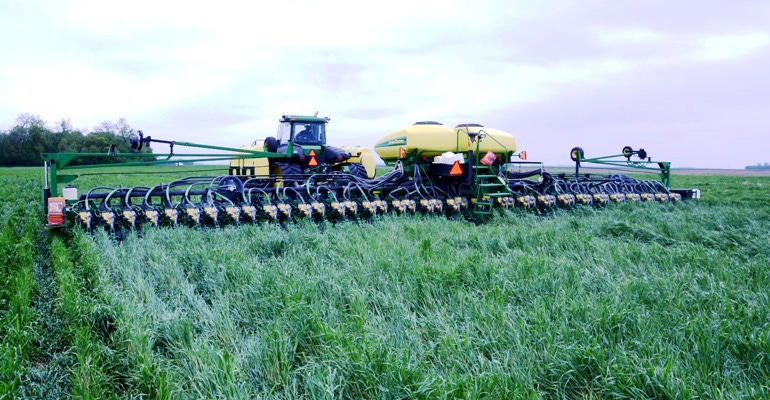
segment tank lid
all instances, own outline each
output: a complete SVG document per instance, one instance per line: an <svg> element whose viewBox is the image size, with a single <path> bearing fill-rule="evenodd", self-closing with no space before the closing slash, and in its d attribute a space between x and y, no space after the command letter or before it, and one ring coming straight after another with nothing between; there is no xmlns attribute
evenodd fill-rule
<svg viewBox="0 0 770 400"><path fill-rule="evenodd" d="M454 128L471 127L484 127L483 125L476 123L468 123L466 124L459 124Z"/></svg>
<svg viewBox="0 0 770 400"><path fill-rule="evenodd" d="M417 121L419 122L415 122L414 125L442 125L441 123L434 121Z"/></svg>

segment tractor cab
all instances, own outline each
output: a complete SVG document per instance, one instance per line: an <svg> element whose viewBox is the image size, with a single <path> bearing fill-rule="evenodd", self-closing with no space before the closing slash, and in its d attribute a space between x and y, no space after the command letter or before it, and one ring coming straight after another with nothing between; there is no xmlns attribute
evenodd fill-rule
<svg viewBox="0 0 770 400"><path fill-rule="evenodd" d="M292 162L301 165L302 169L320 167L327 165L336 166L351 158L351 153L339 148L326 145L326 124L331 120L327 117L288 115L283 115L279 121L278 131L275 138L268 138L265 143L266 150L290 155Z"/></svg>
<svg viewBox="0 0 770 400"><path fill-rule="evenodd" d="M326 144L326 125L330 120L326 118L299 116L291 116L285 115L281 118L276 137L278 141L279 145L285 145L291 142L298 145L323 146Z"/></svg>

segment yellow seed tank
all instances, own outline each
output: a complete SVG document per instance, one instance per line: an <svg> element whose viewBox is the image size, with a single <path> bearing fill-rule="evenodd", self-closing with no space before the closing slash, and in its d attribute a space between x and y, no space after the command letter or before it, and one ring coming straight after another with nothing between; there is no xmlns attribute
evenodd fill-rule
<svg viewBox="0 0 770 400"><path fill-rule="evenodd" d="M486 128L477 124L462 124L454 128L432 121L423 121L392 132L379 139L375 145L375 151L387 165L392 165L401 158L414 157L429 159L447 152L460 153L465 153L469 150L476 150L476 143L471 141L471 137L475 138L482 136L478 151L483 154L491 151L501 158L506 159L516 151L516 140L511 134L500 130Z"/></svg>

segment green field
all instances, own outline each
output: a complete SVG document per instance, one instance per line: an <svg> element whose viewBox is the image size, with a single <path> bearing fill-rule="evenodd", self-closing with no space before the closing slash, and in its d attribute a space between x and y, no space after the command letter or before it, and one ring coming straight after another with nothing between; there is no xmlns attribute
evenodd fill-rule
<svg viewBox="0 0 770 400"><path fill-rule="evenodd" d="M50 234L42 228L42 168L0 169L0 343L0 398L379 398L767 398L770 387L770 177L710 176L674 176L675 187L698 187L704 192L701 201L678 204L621 204L599 209L579 207L545 216L516 211L502 213L483 226L431 216L386 216L370 223L229 226L223 229L148 229L117 244L103 233ZM84 176L77 181L85 187L103 184L158 184L186 167L160 175Z"/></svg>

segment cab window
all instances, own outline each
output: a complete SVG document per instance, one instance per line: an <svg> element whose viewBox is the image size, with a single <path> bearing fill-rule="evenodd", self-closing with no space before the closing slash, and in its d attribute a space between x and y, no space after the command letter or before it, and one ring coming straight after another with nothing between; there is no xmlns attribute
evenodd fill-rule
<svg viewBox="0 0 770 400"><path fill-rule="evenodd" d="M283 122L279 124L278 129L276 136L276 137L279 142L280 143L284 143L284 139L288 139L291 135L292 124L289 122Z"/></svg>
<svg viewBox="0 0 770 400"><path fill-rule="evenodd" d="M294 123L294 130L293 141L298 144L315 145L323 145L325 142L325 124L313 123Z"/></svg>

